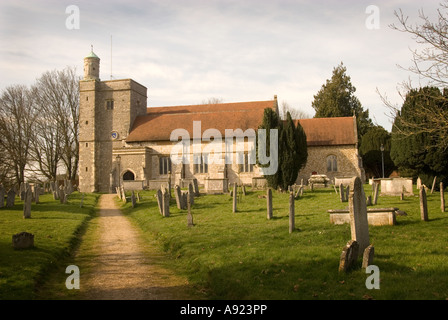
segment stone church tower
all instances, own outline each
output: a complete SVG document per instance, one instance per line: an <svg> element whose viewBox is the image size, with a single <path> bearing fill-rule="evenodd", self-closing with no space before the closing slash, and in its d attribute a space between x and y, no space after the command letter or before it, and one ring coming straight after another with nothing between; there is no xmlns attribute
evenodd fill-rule
<svg viewBox="0 0 448 320"><path fill-rule="evenodd" d="M116 164L117 160L113 153L124 147L125 140L128 135L134 121L137 116L146 114L147 106L147 88L130 79L100 81L100 59L92 50L89 55L84 58L84 78L80 81L79 132L79 192L110 192L112 187L112 177L119 168Z"/></svg>

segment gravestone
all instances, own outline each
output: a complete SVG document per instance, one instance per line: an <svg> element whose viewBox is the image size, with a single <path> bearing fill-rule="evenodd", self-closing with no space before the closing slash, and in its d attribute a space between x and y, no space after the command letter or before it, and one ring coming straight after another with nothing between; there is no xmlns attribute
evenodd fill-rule
<svg viewBox="0 0 448 320"><path fill-rule="evenodd" d="M32 191L29 185L25 193L25 196L23 208L23 217L24 219L28 219L31 218L31 209L32 195Z"/></svg>
<svg viewBox="0 0 448 320"><path fill-rule="evenodd" d="M8 208L12 208L14 206L15 202L15 197L16 195L13 189L10 189L7 194L6 207ZM24 198L25 200L25 197Z"/></svg>
<svg viewBox="0 0 448 320"><path fill-rule="evenodd" d="M162 191L159 189L158 188L156 195L159 211L160 214L163 215L162 198Z"/></svg>
<svg viewBox="0 0 448 320"><path fill-rule="evenodd" d="M125 190L124 186L121 186L121 195L122 201L126 203L127 202Z"/></svg>
<svg viewBox="0 0 448 320"><path fill-rule="evenodd" d="M65 204L67 199L66 198L65 188L62 186L60 186L59 191L58 189L60 203L63 204Z"/></svg>
<svg viewBox="0 0 448 320"><path fill-rule="evenodd" d="M25 198L26 187L25 183L22 182L20 185L20 199L23 201Z"/></svg>
<svg viewBox="0 0 448 320"><path fill-rule="evenodd" d="M359 245L359 252L363 252L369 245L369 238L368 221L367 214L366 197L364 191L363 186L359 177L354 177L350 183L349 206L350 223L352 240L356 240Z"/></svg>
<svg viewBox="0 0 448 320"><path fill-rule="evenodd" d="M169 190L166 188L165 187L162 191L162 215L165 217L169 217L170 215L170 205L169 207L170 197Z"/></svg>
<svg viewBox="0 0 448 320"><path fill-rule="evenodd" d="M377 205L378 198L379 192L379 188L380 184L378 182L374 182L373 185L373 205Z"/></svg>
<svg viewBox="0 0 448 320"><path fill-rule="evenodd" d="M422 182L420 177L418 177L416 183L417 189L420 190L421 185L422 187Z"/></svg>
<svg viewBox="0 0 448 320"><path fill-rule="evenodd" d="M368 266L373 264L374 254L374 249L373 245L369 245L364 251L363 256L362 268L367 268Z"/></svg>
<svg viewBox="0 0 448 320"><path fill-rule="evenodd" d="M80 204L80 208L84 207L83 206L83 203L85 195L83 192Z"/></svg>
<svg viewBox="0 0 448 320"><path fill-rule="evenodd" d="M432 194L435 188L435 187L437 176L435 176L433 180L432 186L431 189L431 194Z"/></svg>
<svg viewBox="0 0 448 320"><path fill-rule="evenodd" d="M193 179L194 195L194 196L199 197L200 195L198 183L198 181L195 177L195 179Z"/></svg>
<svg viewBox="0 0 448 320"><path fill-rule="evenodd" d="M269 220L271 219L273 215L272 198L272 190L273 189L269 188L267 190L267 219Z"/></svg>
<svg viewBox="0 0 448 320"><path fill-rule="evenodd" d="M174 189L176 204L178 209L181 210L183 209L182 204L182 196L180 188L178 185L175 185Z"/></svg>
<svg viewBox="0 0 448 320"><path fill-rule="evenodd" d="M367 198L366 203L367 206L371 206L372 204L372 197L370 194Z"/></svg>
<svg viewBox="0 0 448 320"><path fill-rule="evenodd" d="M441 206L441 212L445 212L445 204L444 193L444 189L443 182L440 182L440 190Z"/></svg>
<svg viewBox="0 0 448 320"><path fill-rule="evenodd" d="M190 198L191 204L192 206L194 203L194 198L195 194L193 185L191 184L193 183L189 183L189 187L188 192Z"/></svg>
<svg viewBox="0 0 448 320"><path fill-rule="evenodd" d="M350 240L343 249L342 254L341 252L339 267L339 272L346 272L350 270L355 264L357 260L359 252L359 246L358 242L354 240Z"/></svg>
<svg viewBox="0 0 448 320"><path fill-rule="evenodd" d="M186 198L187 200L187 208L188 212L187 217L187 226L190 227L194 226L193 221L193 216L191 212L191 206L190 195L187 194Z"/></svg>
<svg viewBox="0 0 448 320"><path fill-rule="evenodd" d="M340 183L339 188L339 194L340 200L341 202L345 202L345 196L344 187L342 183Z"/></svg>
<svg viewBox="0 0 448 320"><path fill-rule="evenodd" d="M421 220L426 221L428 221L428 214L427 201L426 192L424 186L421 186L419 194L420 196L420 204Z"/></svg>
<svg viewBox="0 0 448 320"><path fill-rule="evenodd" d="M295 217L294 196L293 192L290 192L289 203L289 233L291 233L294 231L295 227Z"/></svg>
<svg viewBox="0 0 448 320"><path fill-rule="evenodd" d="M132 190L131 199L132 208L135 208L136 202L136 198L134 190Z"/></svg>
<svg viewBox="0 0 448 320"><path fill-rule="evenodd" d="M12 245L14 249L26 249L34 247L34 235L30 233L26 232L22 232L12 236Z"/></svg>
<svg viewBox="0 0 448 320"><path fill-rule="evenodd" d="M39 184L35 184L34 189L34 200L36 204L39 204L40 188Z"/></svg>
<svg viewBox="0 0 448 320"><path fill-rule="evenodd" d="M232 202L233 200L232 210L234 214L237 210L237 185L238 184L234 183L233 193L233 197Z"/></svg>
<svg viewBox="0 0 448 320"><path fill-rule="evenodd" d="M0 208L3 208L5 204L5 190L2 184L0 184Z"/></svg>
<svg viewBox="0 0 448 320"><path fill-rule="evenodd" d="M190 197L187 191L186 192L182 192L181 195L181 206L183 209L183 210L187 209L188 198Z"/></svg>

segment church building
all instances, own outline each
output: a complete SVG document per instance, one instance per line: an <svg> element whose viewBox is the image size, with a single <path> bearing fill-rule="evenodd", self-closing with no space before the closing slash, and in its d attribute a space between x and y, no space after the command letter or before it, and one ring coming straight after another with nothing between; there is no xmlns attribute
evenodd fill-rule
<svg viewBox="0 0 448 320"><path fill-rule="evenodd" d="M206 193L227 193L229 185L235 183L263 187L264 181L261 169L254 164L255 136L266 108L271 108L278 113L277 95L272 100L163 107L147 107L147 88L131 79L100 81L100 58L92 51L84 60L84 77L80 82L79 175L79 191L84 192L114 192L117 186L124 185L131 189L155 189L168 182L185 188L195 178ZM358 154L356 117L320 118L298 120L307 134L308 158L307 164L299 173L297 180L307 182L312 174L324 174L333 182L335 178L357 176L365 179L361 161ZM173 157L173 152L180 156Z"/></svg>

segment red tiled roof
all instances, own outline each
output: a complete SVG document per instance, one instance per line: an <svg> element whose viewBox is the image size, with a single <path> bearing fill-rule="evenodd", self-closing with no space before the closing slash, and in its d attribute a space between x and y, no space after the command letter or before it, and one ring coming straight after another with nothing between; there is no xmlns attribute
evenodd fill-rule
<svg viewBox="0 0 448 320"><path fill-rule="evenodd" d="M294 120L297 126L297 121L299 121L307 136L307 146L320 146L343 145L353 145L357 143L357 138L355 129L356 127L356 118L352 117L336 117L332 118L318 118Z"/></svg>
<svg viewBox="0 0 448 320"><path fill-rule="evenodd" d="M219 130L222 136L225 137L225 129L240 129L244 131L248 129L252 129L257 130L262 121L265 108L274 108L278 105L276 100L264 101L195 105L165 107L153 107L147 109L147 114L136 118L130 133L126 140L128 142L161 141L169 141L171 132L176 129L184 129L188 131L191 139L193 137L193 121L201 121L201 135L206 130L212 128Z"/></svg>

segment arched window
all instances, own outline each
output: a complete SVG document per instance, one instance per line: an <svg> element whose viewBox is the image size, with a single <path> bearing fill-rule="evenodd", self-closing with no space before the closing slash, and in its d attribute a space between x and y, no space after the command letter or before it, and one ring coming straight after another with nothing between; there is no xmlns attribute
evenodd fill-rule
<svg viewBox="0 0 448 320"><path fill-rule="evenodd" d="M126 181L130 181L135 180L135 176L134 173L133 173L130 171L126 171L123 175L123 180Z"/></svg>
<svg viewBox="0 0 448 320"><path fill-rule="evenodd" d="M326 158L327 166L327 172L336 172L338 171L337 162L337 157L335 155L331 155Z"/></svg>

